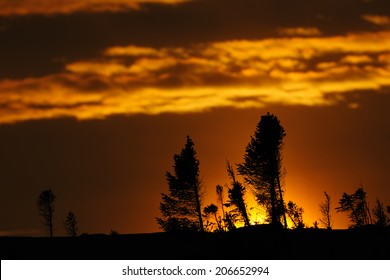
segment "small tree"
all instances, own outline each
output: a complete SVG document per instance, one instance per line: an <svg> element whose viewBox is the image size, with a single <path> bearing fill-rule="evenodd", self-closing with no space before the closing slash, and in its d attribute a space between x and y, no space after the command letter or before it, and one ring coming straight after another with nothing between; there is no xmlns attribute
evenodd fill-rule
<svg viewBox="0 0 390 280"><path fill-rule="evenodd" d="M294 224L294 228L304 228L303 215L304 211L302 207L300 207L295 203L291 201L289 201L287 205L287 209L286 212L288 216L293 223Z"/></svg>
<svg viewBox="0 0 390 280"><path fill-rule="evenodd" d="M388 216L386 214L384 206L382 202L377 198L375 207L373 209L374 221L375 225L377 225L381 227L386 227L388 226L390 221L389 220Z"/></svg>
<svg viewBox="0 0 390 280"><path fill-rule="evenodd" d="M119 232L113 229L111 229L110 234L111 236L115 236L119 235Z"/></svg>
<svg viewBox="0 0 390 280"><path fill-rule="evenodd" d="M69 236L76 237L78 234L78 225L77 227L78 222L74 213L70 211L69 211L64 222L64 228L66 232Z"/></svg>
<svg viewBox="0 0 390 280"><path fill-rule="evenodd" d="M236 227L235 223L237 222L238 218L238 214L234 211L229 211L225 213L225 217L224 221L228 231L230 231L236 229ZM229 204L224 204L228 207L229 207Z"/></svg>
<svg viewBox="0 0 390 280"><path fill-rule="evenodd" d="M56 197L52 190L48 189L41 192L37 200L37 205L39 212L39 213L43 219L44 224L51 238L52 236L53 238L53 218L55 209L54 208L54 202L56 198Z"/></svg>
<svg viewBox="0 0 390 280"><path fill-rule="evenodd" d="M250 226L249 218L247 213L246 206L244 199L245 192L245 188L240 182L236 180L235 174L233 168L227 160L227 171L229 176L231 180L232 188L229 188L228 193L229 201L228 203L233 206L234 206L235 209L239 214L244 222L245 226Z"/></svg>
<svg viewBox="0 0 390 280"><path fill-rule="evenodd" d="M206 206L203 211L205 213L206 217L212 214L214 218L217 225L219 231L223 231L222 227L219 220L217 216L218 208L216 205L212 204Z"/></svg>
<svg viewBox="0 0 390 280"><path fill-rule="evenodd" d="M348 216L351 222L350 227L359 227L372 224L370 211L368 207L367 198L366 192L360 187L352 194L343 193L342 197L339 201L340 206L336 208L336 212L344 212L348 213Z"/></svg>
<svg viewBox="0 0 390 280"><path fill-rule="evenodd" d="M322 225L328 229L332 229L333 224L331 212L331 199L329 195L326 191L324 191L325 199L324 201L320 203L320 212L322 216L319 220Z"/></svg>

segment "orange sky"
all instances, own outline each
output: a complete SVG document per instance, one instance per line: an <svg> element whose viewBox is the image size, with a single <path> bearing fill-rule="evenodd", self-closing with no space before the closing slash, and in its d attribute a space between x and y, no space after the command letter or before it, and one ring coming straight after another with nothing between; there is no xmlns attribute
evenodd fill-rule
<svg viewBox="0 0 390 280"><path fill-rule="evenodd" d="M318 206L325 190L332 196L334 208L343 192L353 192L362 182L373 207L376 197L390 206L390 193L386 185L388 181L390 126L388 113L390 81L390 14L389 3L385 1L319 1L315 4L306 0L287 3L280 1L247 1L245 5L233 0L177 1L149 0L127 1L117 0L63 1L28 0L22 1L0 1L0 39L3 43L0 47L0 129L2 145L0 212L0 234L41 235L42 230L34 203L40 190L50 187L58 195L57 216L58 234L62 234L61 219L71 208L79 218L81 231L86 232L108 232L112 229L125 233L158 231L154 217L159 215L160 193L168 191L164 173L171 168L173 154L180 152L187 134L193 137L199 156L207 203L213 202L215 185L228 183L225 167L225 159L235 164L242 161L245 148L262 114L270 111L278 116L287 132L284 161L287 174L285 178L286 196L305 209L304 218L308 226L320 217ZM334 212L336 228L348 227L346 215ZM19 200L21 205L17 211L10 211Z"/></svg>

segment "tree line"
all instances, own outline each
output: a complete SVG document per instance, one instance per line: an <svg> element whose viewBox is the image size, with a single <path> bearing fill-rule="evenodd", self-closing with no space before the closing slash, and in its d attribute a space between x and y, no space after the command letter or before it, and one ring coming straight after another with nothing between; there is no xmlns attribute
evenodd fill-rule
<svg viewBox="0 0 390 280"><path fill-rule="evenodd" d="M272 114L268 113L260 118L254 133L246 147L243 162L235 165L237 170L227 160L226 169L231 184L224 187L220 185L215 186L217 202L203 207L204 190L199 177L199 164L193 140L188 136L184 147L179 154L174 155L173 173L166 171L166 177L168 184L168 193L162 193L162 199L160 206L161 217L156 217L156 221L161 229L168 232L177 231L230 231L241 225L247 227L251 226L245 195L248 188L251 190L257 203L265 212L265 223L284 228L289 228L288 219L291 223L293 228L297 229L306 227L303 218L304 209L292 201L285 202L284 196L285 188L283 181L285 170L282 164L284 141L286 133L278 118ZM372 210L373 218L367 201L367 195L362 186L351 194L344 193L339 201L339 206L335 208L336 212L346 213L350 221L350 227L360 227L374 224L381 227L386 227L390 225L390 220L381 201L377 198L375 206ZM324 200L319 205L321 217L319 223L315 221L313 227L318 229L319 225L330 230L333 226L332 201L328 193L324 190ZM236 170L243 181L239 181L236 174ZM227 190L227 199L225 199L225 190ZM390 214L390 206L386 211Z"/></svg>
<svg viewBox="0 0 390 280"><path fill-rule="evenodd" d="M282 164L285 131L279 120L275 115L268 113L261 117L252 136L246 148L243 163L232 165L227 159L226 170L230 182L224 186L218 184L215 188L217 201L206 206L202 205L205 194L199 175L199 162L193 141L188 135L184 147L179 154L173 156L173 172L165 172L168 185L168 193L162 193L162 199L160 206L161 217L156 217L156 221L161 229L168 232L177 231L210 231L223 232L236 229L241 226L248 227L259 222L252 222L245 198L248 188L253 195L257 204L265 213L265 223L282 228L289 228L288 219L295 230L306 227L303 218L304 209L292 201L285 202L284 196L285 188L283 181L285 170ZM381 201L377 198L374 208L370 210L366 191L361 185L353 194L344 193L338 202L339 206L334 208L337 212L346 213L350 222L350 228L361 227L373 224L380 227L388 227L390 223L390 205L386 209ZM50 188L40 193L36 202L45 230L51 238L54 234L54 217L56 196ZM315 221L313 227L321 227L329 229L333 228L332 203L330 195L324 190L324 199L319 205L320 217L319 222ZM69 211L63 222L64 231L70 236L78 236L78 220L73 212ZM112 230L111 235L118 235L117 231ZM242 177L242 182L238 179L237 174Z"/></svg>

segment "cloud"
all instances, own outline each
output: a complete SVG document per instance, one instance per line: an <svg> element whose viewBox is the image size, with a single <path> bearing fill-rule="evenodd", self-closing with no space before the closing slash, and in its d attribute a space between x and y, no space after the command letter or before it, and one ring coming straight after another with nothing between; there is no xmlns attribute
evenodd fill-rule
<svg viewBox="0 0 390 280"><path fill-rule="evenodd" d="M290 38L268 39L256 41L242 40L238 41L220 42L212 44L208 51L220 56L232 57L242 59L262 58L266 60L278 58L288 58L309 59L317 56L322 56L326 54L335 54L340 53L342 54L353 53L357 54L362 53L379 53L389 51L390 37L390 31L371 32L348 34L344 36L340 36L315 38Z"/></svg>
<svg viewBox="0 0 390 280"><path fill-rule="evenodd" d="M389 26L390 24L390 17L386 16L376 15L372 15L366 14L368 15L363 15L362 18L366 21L373 24L381 26Z"/></svg>
<svg viewBox="0 0 390 280"><path fill-rule="evenodd" d="M88 0L86 1L74 0L4 0L0 2L0 15L3 16L19 15L42 14L48 15L53 14L67 14L77 12L114 12L125 11L131 9L139 9L142 4L154 3L163 4L178 4L189 0Z"/></svg>
<svg viewBox="0 0 390 280"><path fill-rule="evenodd" d="M370 56L366 55L348 55L342 58L342 62L346 63L355 64L368 63L372 63L373 61L373 60Z"/></svg>
<svg viewBox="0 0 390 280"><path fill-rule="evenodd" d="M234 40L191 45L187 48L177 47L154 48L146 46L112 46L103 51L101 56L92 59L68 63L62 73L42 77L16 80L0 80L0 122L9 123L26 120L68 116L79 119L102 118L115 114L147 114L176 113L180 114L204 111L222 107L243 108L254 108L267 106L273 104L315 106L329 106L337 104L348 94L355 91L366 90L377 91L390 86L390 31L379 31L370 33L358 33L329 37L290 37L259 40ZM350 108L358 108L360 104L355 104Z"/></svg>
<svg viewBox="0 0 390 280"><path fill-rule="evenodd" d="M144 47L129 45L131 46L124 46L126 47L121 46L113 47L108 48L104 53L108 56L135 56L133 57L142 56L158 56L159 52L156 49L148 47Z"/></svg>
<svg viewBox="0 0 390 280"><path fill-rule="evenodd" d="M278 31L281 35L294 36L317 36L321 35L321 31L318 28L314 27L297 27L295 28L282 28L278 29Z"/></svg>

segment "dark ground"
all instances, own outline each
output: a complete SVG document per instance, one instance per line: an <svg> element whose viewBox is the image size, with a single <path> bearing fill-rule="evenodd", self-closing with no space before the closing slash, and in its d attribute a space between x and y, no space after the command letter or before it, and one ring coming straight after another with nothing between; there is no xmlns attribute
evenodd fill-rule
<svg viewBox="0 0 390 280"><path fill-rule="evenodd" d="M373 227L360 229L334 230L313 229L291 230L274 229L268 226L257 226L224 233L209 233L205 234L195 233L165 233L114 235L95 234L79 236L74 238L70 237L39 238L27 237L0 237L0 256L2 260L6 259L43 260L51 259L68 260L81 260L85 259L98 260L130 260L141 259L160 260L164 259L171 260L211 259L232 260L238 259L283 260L289 259L300 260L371 260L390 259L390 228L382 229Z"/></svg>

